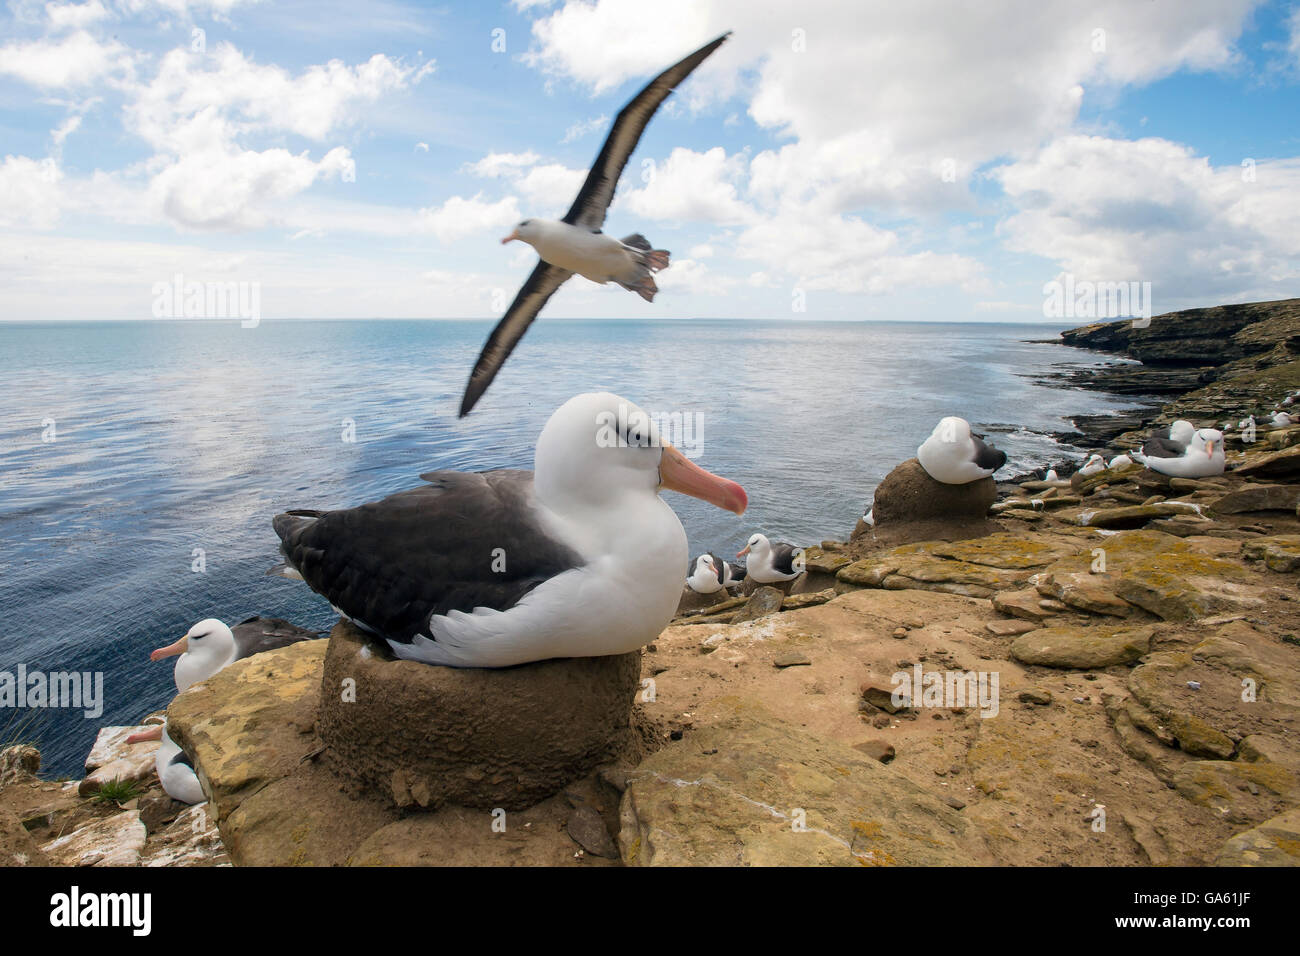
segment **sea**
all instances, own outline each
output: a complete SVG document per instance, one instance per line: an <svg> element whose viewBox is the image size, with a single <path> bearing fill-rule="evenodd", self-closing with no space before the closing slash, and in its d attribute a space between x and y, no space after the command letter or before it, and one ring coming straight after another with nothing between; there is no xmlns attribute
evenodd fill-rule
<svg viewBox="0 0 1300 956"><path fill-rule="evenodd" d="M674 493L665 493L688 533L691 551L733 555L754 531L801 545L848 536L882 478L915 450L944 415L963 415L1010 457L1003 476L1079 455L1050 436L1070 429L1067 415L1123 412L1135 400L1042 384L1036 379L1058 368L1099 365L1116 360L1038 340L1053 339L1063 326L981 323L542 319L532 328L476 409L463 420L456 415L468 372L492 324L485 321L265 321L249 329L236 320L0 322L0 681L19 670L103 675L102 712L91 718L84 709L0 706L0 746L13 739L36 740L48 775L76 777L100 726L134 723L173 696L172 661L150 663L149 650L174 642L197 620L214 616L232 624L254 614L282 617L309 628L329 629L335 619L328 603L301 584L265 573L280 560L270 518L285 508L346 508L413 486L422 472L437 469L531 468L533 442L552 411L577 392L614 390L662 421L690 423L690 452L698 464L745 486L751 507L742 518Z"/></svg>

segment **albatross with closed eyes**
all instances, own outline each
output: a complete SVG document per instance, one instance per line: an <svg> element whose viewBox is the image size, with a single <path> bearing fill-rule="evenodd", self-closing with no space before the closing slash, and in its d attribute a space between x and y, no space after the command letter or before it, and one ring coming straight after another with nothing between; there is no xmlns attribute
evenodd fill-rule
<svg viewBox="0 0 1300 956"><path fill-rule="evenodd" d="M459 413L462 418L474 407L551 295L575 273L601 285L613 281L651 302L658 290L652 274L669 266L669 252L654 249L644 236L636 233L619 240L600 231L620 176L651 118L673 90L726 40L730 33L720 36L662 72L649 83L620 111L572 206L560 221L532 218L521 221L501 243L520 240L534 247L540 260L489 337L476 362L465 391Z"/></svg>

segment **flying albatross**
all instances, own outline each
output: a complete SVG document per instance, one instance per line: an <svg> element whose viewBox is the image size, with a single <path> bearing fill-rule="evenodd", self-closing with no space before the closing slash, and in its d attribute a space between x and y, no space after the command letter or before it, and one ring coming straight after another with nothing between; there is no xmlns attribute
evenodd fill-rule
<svg viewBox="0 0 1300 956"><path fill-rule="evenodd" d="M360 507L331 511L290 511L273 520L287 562L342 615L387 643L398 658L462 667L502 667L551 658L610 655L628 652L654 640L678 608L688 552L685 531L659 490L676 490L741 515L748 503L742 486L705 471L659 437L654 422L634 404L607 392L572 397L551 416L536 442L533 471L432 472L419 476L427 483Z"/></svg>
<svg viewBox="0 0 1300 956"><path fill-rule="evenodd" d="M502 243L518 239L533 246L541 259L490 335L477 360L465 390L459 414L463 417L474 407L551 295L575 272L601 285L613 281L651 301L658 290L651 275L669 266L669 252L654 249L641 234L632 234L621 240L603 234L601 230L619 178L654 113L672 91L728 38L727 32L660 73L620 111L570 210L558 221L535 218L522 220Z"/></svg>

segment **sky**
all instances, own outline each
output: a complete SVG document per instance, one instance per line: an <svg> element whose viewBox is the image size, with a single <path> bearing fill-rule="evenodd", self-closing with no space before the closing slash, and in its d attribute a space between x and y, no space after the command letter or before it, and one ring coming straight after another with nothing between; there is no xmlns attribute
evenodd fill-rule
<svg viewBox="0 0 1300 956"><path fill-rule="evenodd" d="M1049 282L1149 282L1151 311L1300 295L1300 3L1266 0L983 0L979 3L710 0L525 0L439 3L242 0L11 0L0 18L0 320L145 319L158 315L160 283L240 283L257 289L263 318L496 318L536 262L527 245L499 243L520 218L563 216L617 111L657 72L727 29L731 39L659 109L625 172L604 228L614 236L640 232L673 255L654 303L577 277L554 295L543 314L562 317L975 321L1043 321Z"/></svg>

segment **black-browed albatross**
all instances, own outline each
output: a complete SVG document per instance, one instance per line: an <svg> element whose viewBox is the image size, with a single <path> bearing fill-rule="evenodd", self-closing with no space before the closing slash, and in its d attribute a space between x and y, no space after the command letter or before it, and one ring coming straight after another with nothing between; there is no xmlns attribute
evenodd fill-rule
<svg viewBox="0 0 1300 956"><path fill-rule="evenodd" d="M200 621L176 642L151 652L150 659L156 661L179 655L174 672L174 679L178 693L216 674L234 661L301 641L319 638L322 634L301 628L282 619L253 616L237 624L233 629L214 617ZM207 800L188 756L168 735L164 724L130 736L127 744L159 739L161 743L155 757L155 769L165 792L174 799L192 805Z"/></svg>
<svg viewBox="0 0 1300 956"><path fill-rule="evenodd" d="M533 246L541 259L482 348L465 390L459 414L463 417L474 407L550 296L575 272L601 285L612 280L652 302L657 289L651 274L669 266L669 252L654 249L641 234L632 234L621 240L602 234L601 230L619 178L655 111L674 89L728 38L727 32L660 73L620 111L573 204L562 220L524 219L502 243L518 239Z"/></svg>
<svg viewBox="0 0 1300 956"><path fill-rule="evenodd" d="M461 667L501 667L550 658L617 654L633 650L655 639L678 608L688 543L679 519L658 494L661 488L683 492L740 515L748 504L741 486L705 471L659 437L654 422L634 404L607 392L572 397L551 416L536 442L533 471L501 470L473 473L437 471L421 475L426 484L359 507L333 511L290 511L273 519L286 561L341 614L388 643L397 657Z"/></svg>

